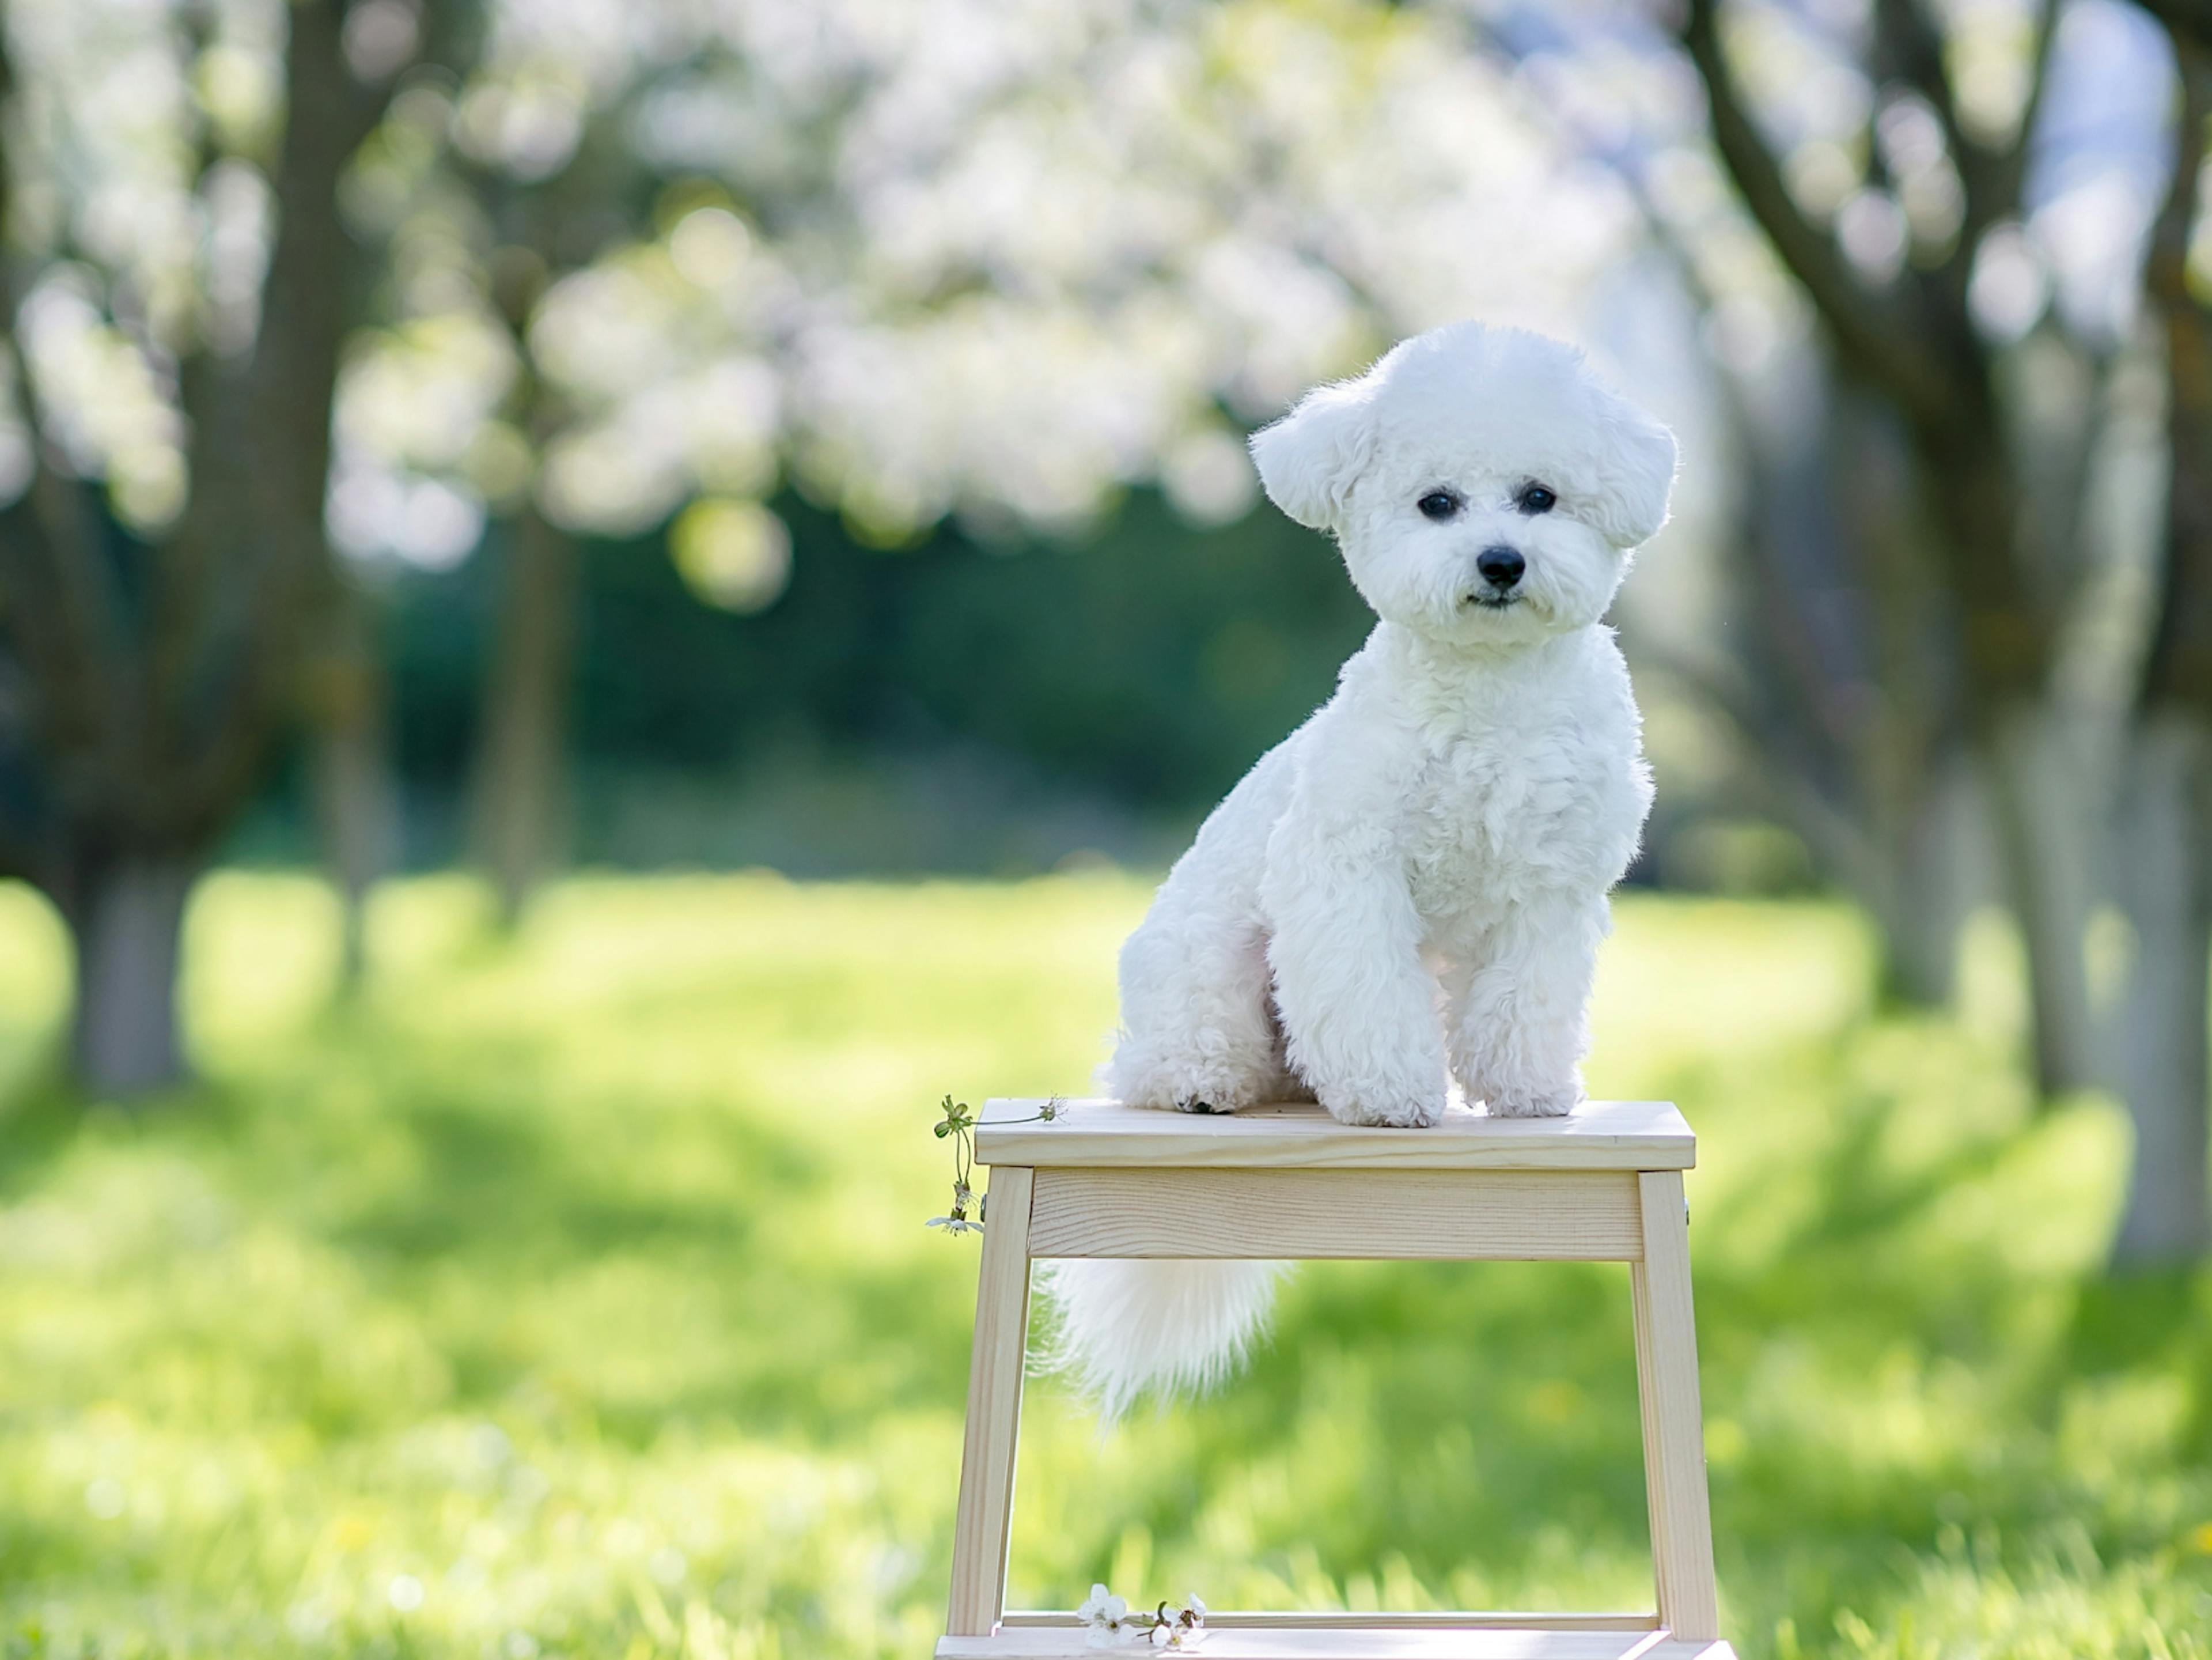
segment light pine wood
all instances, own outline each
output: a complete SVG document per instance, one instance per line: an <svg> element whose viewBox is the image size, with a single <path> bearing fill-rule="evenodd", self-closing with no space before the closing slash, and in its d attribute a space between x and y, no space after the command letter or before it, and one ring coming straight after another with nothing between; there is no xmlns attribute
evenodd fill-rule
<svg viewBox="0 0 2212 1660"><path fill-rule="evenodd" d="M1514 1629L1650 1633L1658 1628L1655 1614L1448 1611L1409 1612L1284 1611L1208 1611L1205 1618L1208 1630L1300 1628L1344 1630ZM1018 1611L1006 1614L1000 1623L1004 1628L1066 1627L1075 1622L1077 1615L1068 1611Z"/></svg>
<svg viewBox="0 0 2212 1660"><path fill-rule="evenodd" d="M1054 1121L1035 1122L1044 1098L1004 1098L988 1101L975 1135L979 1162L1034 1166L1463 1170L1605 1170L1632 1171L1688 1168L1695 1164L1695 1136L1674 1104L1662 1102L1585 1102L1564 1118L1497 1119L1455 1105L1438 1125L1420 1130L1342 1126L1310 1103L1260 1106L1223 1116L1130 1107L1112 1100L1056 1098Z"/></svg>
<svg viewBox="0 0 2212 1660"><path fill-rule="evenodd" d="M1037 1171L1030 1250L1036 1257L1632 1261L1642 1255L1643 1238L1636 1175L1606 1171L1519 1172L1487 1171L1130 1169L1047 1167Z"/></svg>
<svg viewBox="0 0 2212 1660"><path fill-rule="evenodd" d="M1734 1660L1734 1651L1727 1644L1678 1639L1665 1631L1577 1631L1529 1628L1309 1626L1211 1629L1192 1660ZM1099 1654L1127 1653L1133 1660L1152 1660L1169 1651L1149 1649L1140 1642L1121 1651L1089 1648L1082 1627L1009 1627L988 1637L946 1637L937 1645L936 1660L1095 1660Z"/></svg>
<svg viewBox="0 0 2212 1660"><path fill-rule="evenodd" d="M1639 1175L1644 1237L1643 1260L1632 1267L1632 1292L1646 1468L1647 1493L1661 1624L1686 1638L1712 1640L1718 1631L1684 1189L1678 1171Z"/></svg>
<svg viewBox="0 0 2212 1660"><path fill-rule="evenodd" d="M1658 1607L1656 1614L1217 1614L1200 1654L1216 1660L1734 1660L1718 1638L1681 1170L1694 1165L1694 1137L1671 1104L1593 1103L1564 1121L1493 1121L1459 1110L1431 1131L1370 1130L1339 1126L1316 1108L1286 1104L1225 1118L1135 1110L1113 1102L1062 1103L1054 1122L1027 1122L1042 1102L992 1100L976 1134L978 1158L994 1168L984 1238L948 1627L936 1660L1086 1660L1093 1652L1072 1614L1003 1614L1032 1256L1619 1260L1629 1262Z"/></svg>
<svg viewBox="0 0 2212 1660"><path fill-rule="evenodd" d="M1001 1166L992 1172L986 1209L961 1480L956 1516L948 1634L980 1637L992 1632L1003 1609L1030 1301L1030 1234L1035 1172L1023 1166Z"/></svg>

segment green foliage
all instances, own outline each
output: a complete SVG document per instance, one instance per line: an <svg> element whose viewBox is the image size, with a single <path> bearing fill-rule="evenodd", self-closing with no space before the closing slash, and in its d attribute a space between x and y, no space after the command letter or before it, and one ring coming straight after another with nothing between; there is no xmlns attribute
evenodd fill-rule
<svg viewBox="0 0 2212 1660"><path fill-rule="evenodd" d="M1182 523L1155 494L1136 492L1109 520L1080 540L982 544L947 523L908 548L884 552L860 545L836 520L788 496L776 502L795 539L792 587L769 611L741 617L702 605L684 587L656 538L587 546L574 714L575 756L586 787L577 830L584 858L650 863L653 849L622 818L623 784L647 774L661 798L719 787L726 796L700 825L663 831L679 857L807 872L954 870L1000 874L1006 833L988 824L942 841L866 810L834 814L833 838L767 833L733 821L726 793L784 794L787 775L842 764L884 769L954 757L1022 794L997 806L999 818L1071 798L1121 811L1189 817L1211 807L1256 758L1311 714L1373 622L1328 542L1267 509L1211 532ZM413 792L435 801L461 791L482 687L482 654L505 550L496 540L488 558L396 582L386 623L396 678L400 765Z"/></svg>
<svg viewBox="0 0 2212 1660"><path fill-rule="evenodd" d="M1145 898L1136 881L1103 874L1015 885L793 886L769 877L568 883L503 946L469 885L440 879L386 892L371 917L375 974L358 1004L330 1012L335 919L313 883L222 877L192 913L188 1003L205 1086L138 1116L68 1107L37 1083L64 991L59 932L20 890L0 897L0 1654L848 1657L925 1655L942 1617L975 1244L923 1228L946 1192L933 1103L1079 1089L1112 1017L1112 952ZM1705 1139L1691 1187L1718 1547L1726 1622L1747 1656L2197 1657L2212 1649L2212 1279L2100 1280L2124 1144L2117 1118L2094 1103L2033 1120L2001 1037L1874 1011L1869 943L1838 909L1637 899L1626 903L1601 982L1595 1088L1680 1098ZM1625 1271L1558 1265L1316 1265L1290 1283L1274 1341L1231 1390L1099 1435L1050 1380L1035 1387L1017 1523L1017 1600L1070 1607L1099 1578L1144 1604L1194 1589L1214 1605L1649 1606Z"/></svg>

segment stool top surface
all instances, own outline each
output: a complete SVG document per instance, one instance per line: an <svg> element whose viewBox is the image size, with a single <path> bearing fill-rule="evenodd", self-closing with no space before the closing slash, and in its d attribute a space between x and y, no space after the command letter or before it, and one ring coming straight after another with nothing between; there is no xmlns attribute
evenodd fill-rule
<svg viewBox="0 0 2212 1660"><path fill-rule="evenodd" d="M987 1102L975 1131L976 1159L982 1164L1048 1167L1140 1166L1228 1168L1655 1171L1691 1168L1695 1163L1695 1134L1673 1103L1590 1100L1562 1118L1493 1118L1454 1102L1439 1124L1420 1130L1341 1125L1313 1103L1255 1106L1230 1116L1193 1114L1129 1106L1113 1099L1050 1098L1054 1118L1038 1120L1048 1098L994 1098Z"/></svg>

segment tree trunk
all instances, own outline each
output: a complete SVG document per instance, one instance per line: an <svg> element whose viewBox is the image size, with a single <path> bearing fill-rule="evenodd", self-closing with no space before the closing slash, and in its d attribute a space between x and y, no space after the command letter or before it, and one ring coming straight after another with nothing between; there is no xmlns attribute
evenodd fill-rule
<svg viewBox="0 0 2212 1660"><path fill-rule="evenodd" d="M325 869L342 903L339 991L348 994L360 984L366 968L365 912L368 891L396 863L398 836L397 787L392 770L386 678L374 646L366 600L350 579L342 577L331 632L315 670L310 696L313 727L313 784L315 811Z"/></svg>
<svg viewBox="0 0 2212 1660"><path fill-rule="evenodd" d="M315 806L325 868L341 905L340 992L349 993L360 985L366 972L366 907L370 891L394 866L398 836L398 808L384 721L373 715L362 720L324 727L315 735L313 761Z"/></svg>
<svg viewBox="0 0 2212 1660"><path fill-rule="evenodd" d="M78 1079L98 1096L131 1097L182 1084L188 1077L179 1027L177 992L184 909L198 866L196 860L173 854L123 854L90 862L79 871L69 911L77 954L72 1052Z"/></svg>
<svg viewBox="0 0 2212 1660"><path fill-rule="evenodd" d="M494 885L501 922L510 927L518 921L532 892L558 858L566 818L566 721L574 621L577 560L572 539L527 505L511 523L499 631L486 696L475 798L477 854Z"/></svg>
<svg viewBox="0 0 2212 1660"><path fill-rule="evenodd" d="M2208 959L2212 959L2212 330L2188 275L2207 121L2212 119L2212 58L2192 40L2175 39L2182 88L2171 183L2152 232L2144 284L2164 331L2170 471L2163 566L2132 729L2126 806L2118 828L2122 890L2137 935L2126 1001L2120 1062L2136 1140L2126 1207L2112 1252L2115 1265L2142 1266L2191 1260L2212 1244L2208 1225Z"/></svg>
<svg viewBox="0 0 2212 1660"><path fill-rule="evenodd" d="M2123 1007L2118 1063L2135 1132L2134 1161L2126 1207L2112 1257L2117 1264L2144 1266L2192 1260L2212 1244L2212 1225L2208 1225L2208 998L2212 998L2212 875L2205 857L2212 844L2212 726L2189 714L2169 711L2147 718L2136 734L2119 836L2122 895L2135 929L2136 946Z"/></svg>
<svg viewBox="0 0 2212 1660"><path fill-rule="evenodd" d="M1948 1006L1955 994L1959 942L1966 921L1988 891L1979 839L1983 834L1971 767L1940 757L1929 764L1897 833L1883 838L1878 900L1871 906L1882 932L1884 993L1902 1003L1930 1009Z"/></svg>
<svg viewBox="0 0 2212 1660"><path fill-rule="evenodd" d="M2096 1079L2094 1028L2085 954L2085 932L2090 908L2087 870L2090 810L2095 794L2057 720L2045 711L2025 708L2000 721L1989 757L1990 805L2009 902L2021 933L2028 978L2032 1075L2044 1101L2093 1085Z"/></svg>

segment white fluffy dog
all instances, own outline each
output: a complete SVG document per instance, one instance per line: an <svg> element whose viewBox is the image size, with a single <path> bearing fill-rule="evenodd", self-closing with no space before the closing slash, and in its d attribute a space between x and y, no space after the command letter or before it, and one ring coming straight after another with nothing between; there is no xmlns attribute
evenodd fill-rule
<svg viewBox="0 0 2212 1660"><path fill-rule="evenodd" d="M1425 1128L1443 1116L1451 1079L1495 1116L1560 1116L1577 1103L1595 951L1609 927L1607 894L1632 860L1652 794L1628 675L1604 615L1635 549L1664 524L1677 453L1669 431L1599 381L1574 349L1537 336L1465 323L1406 340L1357 380L1316 388L1250 447L1267 496L1296 521L1334 534L1353 583L1381 619L1324 708L1253 769L1207 820L1121 955L1122 1032L1103 1079L1112 1094L1137 1105L1224 1113L1268 1100L1314 1099L1346 1123ZM1064 1356L1114 1415L1150 1384L1201 1386L1237 1355L1264 1316L1276 1268L1265 1263L1091 1261L1059 1263L1051 1277Z"/></svg>

